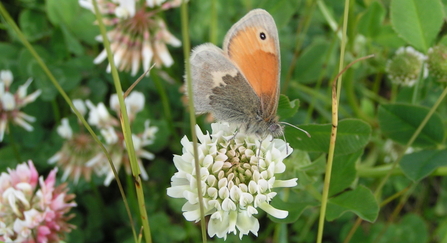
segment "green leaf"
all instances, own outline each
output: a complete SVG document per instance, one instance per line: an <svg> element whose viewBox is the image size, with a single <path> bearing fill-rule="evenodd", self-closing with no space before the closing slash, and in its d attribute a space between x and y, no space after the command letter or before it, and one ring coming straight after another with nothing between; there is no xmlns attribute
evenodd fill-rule
<svg viewBox="0 0 447 243"><path fill-rule="evenodd" d="M367 9L364 14L360 19L358 23L358 27L359 33L360 33L367 37L373 37L378 36L381 31L382 27L382 23L384 19L385 15L385 10L383 6L379 2L375 1L371 3L371 4Z"/></svg>
<svg viewBox="0 0 447 243"><path fill-rule="evenodd" d="M334 198L329 199L327 210L326 218L329 222L339 217L345 213L349 211L354 213L364 220L371 222L374 222L377 218L379 211L379 206L371 190L363 186L360 186L352 191L346 192Z"/></svg>
<svg viewBox="0 0 447 243"><path fill-rule="evenodd" d="M75 54L80 55L83 53L84 49L79 41L65 26L66 25L62 25L60 26L64 37L65 43L68 48L69 51Z"/></svg>
<svg viewBox="0 0 447 243"><path fill-rule="evenodd" d="M422 243L429 242L429 233L428 229L427 224L421 217L417 215L412 213L408 213L403 216L398 223L385 224L381 222L376 223L369 229L371 241L364 241L366 242L378 242L383 243L387 242L400 243ZM381 236L381 240L377 241L377 237L379 235Z"/></svg>
<svg viewBox="0 0 447 243"><path fill-rule="evenodd" d="M299 100L295 99L295 100L290 101L288 97L284 95L280 95L280 98L278 104L278 110L277 114L280 118L280 120L282 120L294 116L297 111L299 107Z"/></svg>
<svg viewBox="0 0 447 243"><path fill-rule="evenodd" d="M16 62L11 61L17 59L17 57L19 52L19 48L10 43L0 43L0 54L1 52L0 59L0 67L3 69L10 69L12 64Z"/></svg>
<svg viewBox="0 0 447 243"><path fill-rule="evenodd" d="M409 140L419 125L428 113L429 109L425 107L405 104L389 104L387 105L380 105L378 112L378 116L379 124L382 130L383 134L395 141L405 145ZM430 119L414 142L412 146L423 147L433 147L442 143L445 136L445 128L439 115L435 113Z"/></svg>
<svg viewBox="0 0 447 243"><path fill-rule="evenodd" d="M379 44L382 48L387 48L385 47L396 49L406 44L406 42L400 38L398 37L397 33L393 30L391 25L386 25L382 27L382 28L379 35L377 35L374 39L375 42Z"/></svg>
<svg viewBox="0 0 447 243"><path fill-rule="evenodd" d="M52 71L56 79L64 90L65 91L69 91L73 89L78 86L82 78L81 71L77 67L72 64L76 63L74 58L68 61L68 62L53 68Z"/></svg>
<svg viewBox="0 0 447 243"><path fill-rule="evenodd" d="M326 42L320 42L314 43L305 49L297 61L295 68L295 73L294 78L301 83L306 84L310 84L316 82L320 75L320 71L323 69L324 65L327 65L326 58L327 53L329 50L330 44Z"/></svg>
<svg viewBox="0 0 447 243"><path fill-rule="evenodd" d="M279 29L285 27L288 23L292 17L297 11L301 2L299 1L282 0L272 1L265 0L260 4L257 7L265 9L272 15L275 21L278 28Z"/></svg>
<svg viewBox="0 0 447 243"><path fill-rule="evenodd" d="M47 0L46 3L46 10L48 17L52 24L57 26L65 23L65 24L69 23L75 19L77 18L77 13L80 8L78 1L72 0L59 1L57 0Z"/></svg>
<svg viewBox="0 0 447 243"><path fill-rule="evenodd" d="M356 178L356 168L355 166L357 161L362 154L364 150L359 150L356 152L351 154L343 155L339 155L334 157L332 172L331 177L331 181L329 193L329 196L332 196L342 191L347 188L353 183Z"/></svg>
<svg viewBox="0 0 447 243"><path fill-rule="evenodd" d="M321 156L313 161L310 160L308 153L303 151L298 150L293 152L291 156L286 159L285 161L287 168L287 172L291 170L295 172L288 177L283 178L295 178L293 177L299 178L298 186L297 187L303 189L301 190L306 190L306 186L311 185L320 180L322 175L325 171L326 165L326 161L325 156Z"/></svg>
<svg viewBox="0 0 447 243"><path fill-rule="evenodd" d="M20 13L19 20L20 27L27 39L32 42L50 34L51 32L45 14L40 12L28 9L25 9Z"/></svg>
<svg viewBox="0 0 447 243"><path fill-rule="evenodd" d="M336 142L335 153L339 155L352 153L361 149L368 143L371 133L371 129L370 125L363 121L358 119L343 119L339 123ZM291 145L294 148L310 152L328 152L331 132L332 124L317 125L313 124L309 125L301 125L300 127L308 132L311 136L309 139L303 132L286 126L286 132L285 132L287 140Z"/></svg>
<svg viewBox="0 0 447 243"><path fill-rule="evenodd" d="M426 53L438 34L442 26L444 16L442 3L438 0L392 0L390 7L391 22L395 31L406 41L417 49L418 49Z"/></svg>
<svg viewBox="0 0 447 243"><path fill-rule="evenodd" d="M418 181L424 178L432 173L436 168L447 165L447 150L425 150L405 155L400 162L401 169L408 178L414 181Z"/></svg>

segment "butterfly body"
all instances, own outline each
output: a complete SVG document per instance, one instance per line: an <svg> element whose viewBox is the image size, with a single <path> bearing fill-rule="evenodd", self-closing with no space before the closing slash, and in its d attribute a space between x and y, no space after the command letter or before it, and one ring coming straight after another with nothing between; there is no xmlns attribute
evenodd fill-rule
<svg viewBox="0 0 447 243"><path fill-rule="evenodd" d="M244 17L231 27L224 40L223 49L209 43L203 44L193 49L190 60L191 66L192 84L196 113L210 112L219 120L239 125L239 127L247 133L253 133L264 137L268 135L277 136L283 134L283 127L279 124L276 114L279 92L280 59L278 35L276 25L270 14L260 8L251 11Z"/></svg>

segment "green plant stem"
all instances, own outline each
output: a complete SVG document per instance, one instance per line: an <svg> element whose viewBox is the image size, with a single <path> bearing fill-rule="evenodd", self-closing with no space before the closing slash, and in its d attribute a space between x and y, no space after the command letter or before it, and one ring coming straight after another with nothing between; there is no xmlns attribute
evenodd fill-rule
<svg viewBox="0 0 447 243"><path fill-rule="evenodd" d="M129 120L124 99L123 90L119 78L118 72L115 65L112 50L111 52L110 44L104 24L96 0L93 0L93 4L101 35L103 39L103 43L106 50L109 63L110 66L114 84L119 102L120 106L120 120L127 152L131 167L132 174L136 191L138 203L140 219L143 226L143 232L145 241L149 243L152 242L150 228L145 205L144 193L141 179L139 166L136 157ZM135 241L137 241L136 235L134 227L132 229ZM115 175L116 179L119 176Z"/></svg>
<svg viewBox="0 0 447 243"><path fill-rule="evenodd" d="M418 79L415 84L414 87L412 97L411 104L416 104L418 99L418 95L419 93L420 87L423 81L423 76L425 64L423 63L421 67L420 73L419 74Z"/></svg>
<svg viewBox="0 0 447 243"><path fill-rule="evenodd" d="M390 103L394 103L395 102L397 97L398 85L394 83L392 83L391 86L391 92L390 99Z"/></svg>
<svg viewBox="0 0 447 243"><path fill-rule="evenodd" d="M18 38L29 51L36 60L39 65L48 77L52 83L61 95L84 126L91 135L94 140L100 147L102 151L106 157L111 167L112 171L116 178L118 184L119 190L124 202L125 207L131 223L133 222L129 207L127 201L121 182L118 177L116 169L113 164L110 156L108 152L97 136L92 129L83 116L76 108L73 104L71 100L56 80L54 76L32 46L25 37L4 7L0 1L0 13L5 19L8 23L10 27L14 30Z"/></svg>
<svg viewBox="0 0 447 243"><path fill-rule="evenodd" d="M198 154L198 142L196 132L196 122L194 105L192 88L192 84L189 55L190 57L190 44L188 24L188 8L186 1L184 0L181 7L182 36L183 42L183 48L185 60L186 80L186 84L189 101L190 119L191 133L193 144L194 158L196 175L197 181L196 179L198 194L198 199L200 211L201 223L201 228L202 242L207 242L206 229L206 224L204 214L204 207L202 191L201 184L200 168Z"/></svg>
<svg viewBox="0 0 447 243"><path fill-rule="evenodd" d="M217 45L217 21L218 17L217 12L217 0L211 0L211 9L210 24L209 39L210 43Z"/></svg>
<svg viewBox="0 0 447 243"><path fill-rule="evenodd" d="M323 191L322 196L318 229L317 238L316 243L321 243L322 242L326 209L327 207L329 190L331 177L332 167L334 155L336 141L338 124L338 108L340 93L340 89L342 82L342 73L344 65L344 58L346 43L346 35L348 18L349 10L349 0L345 0L345 6L343 25L341 46L339 64L339 75L333 80L332 89L332 130L330 140L327 163L326 168L325 174Z"/></svg>

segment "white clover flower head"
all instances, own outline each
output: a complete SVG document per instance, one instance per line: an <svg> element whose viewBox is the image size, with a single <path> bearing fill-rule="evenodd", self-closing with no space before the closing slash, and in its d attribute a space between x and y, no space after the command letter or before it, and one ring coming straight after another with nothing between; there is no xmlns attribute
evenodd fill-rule
<svg viewBox="0 0 447 243"><path fill-rule="evenodd" d="M427 67L429 70L431 75L435 77L436 77L438 82L447 82L447 46L440 44L438 45L433 47L428 50L427 59Z"/></svg>
<svg viewBox="0 0 447 243"><path fill-rule="evenodd" d="M208 226L208 233L211 237L215 235L220 238L226 238L227 234L239 232L239 238L251 232L256 235L259 229L259 221L254 217L258 212L258 208L277 218L287 218L288 212L274 208L269 203L277 194L272 190L277 187L292 187L297 185L296 178L284 181L276 179L275 174L285 172L285 166L283 161L293 150L282 139L273 139L269 136L261 141L256 135L249 135L239 132L234 136L235 128L223 123L213 123L212 128L212 134L203 134L197 125L196 131L199 142L198 147L198 155L200 167L200 178L197 178L194 163L193 145L185 136L181 141L183 148L183 155L174 155L174 164L178 170L171 179L171 187L167 189L167 195L176 198L183 198L187 200L182 209L185 218L189 221L200 221L200 211L196 180L200 180L202 191L205 212L205 216L210 215Z"/></svg>
<svg viewBox="0 0 447 243"><path fill-rule="evenodd" d="M159 13L171 8L178 7L182 2L178 0L165 1L167 0L147 0L137 4L135 0L102 0L98 2L99 11L103 16L104 24L112 28L106 33L111 45L111 49L114 55L114 63L119 71L123 71L130 72L134 77L141 68L145 71L149 70L153 61L159 69L163 65L167 67L171 66L174 61L165 45L168 44L178 48L182 42L169 32ZM107 59L107 52L104 50L92 61L97 65ZM83 7L93 11L91 0L80 0L79 4ZM102 37L97 36L96 40L103 42ZM105 71L110 72L111 68L110 63Z"/></svg>
<svg viewBox="0 0 447 243"><path fill-rule="evenodd" d="M413 86L418 80L422 69L422 78L425 79L428 75L428 69L424 64L426 60L426 56L416 50L413 47L409 46L407 47L402 47L397 50L394 57L388 61L386 67L386 71L390 80L395 83L405 86Z"/></svg>

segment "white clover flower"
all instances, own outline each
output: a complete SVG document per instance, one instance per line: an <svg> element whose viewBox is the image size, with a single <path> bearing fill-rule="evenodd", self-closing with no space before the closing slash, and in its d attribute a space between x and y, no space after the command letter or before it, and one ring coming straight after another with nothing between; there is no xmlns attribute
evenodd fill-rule
<svg viewBox="0 0 447 243"><path fill-rule="evenodd" d="M212 128L212 134L203 134L197 125L196 131L199 142L198 147L198 155L200 167L200 179L204 204L205 216L210 215L208 226L208 234L212 237L216 235L221 238L226 238L227 234L239 232L239 238L251 232L256 236L259 229L259 221L254 217L258 212L258 208L277 218L284 218L288 215L287 211L276 209L268 203L277 195L272 189L278 187L292 187L297 185L297 178L284 181L275 179L275 174L282 173L286 170L283 161L293 150L282 139L273 139L269 136L261 141L256 135L249 135L239 132L234 136L235 128L223 123L213 123ZM174 155L174 164L178 170L171 179L171 187L167 189L167 195L176 198L183 198L187 200L182 209L185 218L189 221L200 221L200 215L194 158L193 145L185 136L181 141L183 148L183 155Z"/></svg>
<svg viewBox="0 0 447 243"><path fill-rule="evenodd" d="M168 9L177 7L181 4L182 0L147 0L136 4L136 0L98 0L98 8L103 17L104 24L110 27L107 36L110 42L114 63L119 71L130 72L134 77L141 68L146 72L151 66L151 62L155 63L158 69L163 65L169 67L174 63L166 44L176 47L181 46L181 41L169 32L164 20L159 15L159 13ZM104 49L93 61L96 65L107 59L107 54ZM78 0L81 6L94 12L91 0ZM105 71L110 72L111 68L109 63ZM102 37L97 37L96 40L103 42Z"/></svg>

